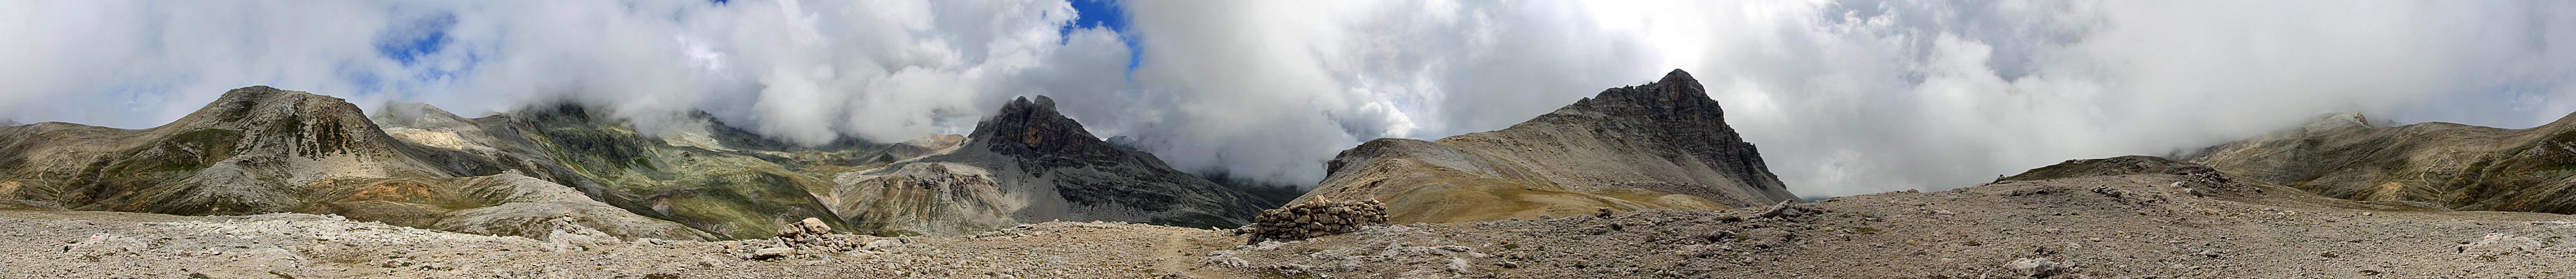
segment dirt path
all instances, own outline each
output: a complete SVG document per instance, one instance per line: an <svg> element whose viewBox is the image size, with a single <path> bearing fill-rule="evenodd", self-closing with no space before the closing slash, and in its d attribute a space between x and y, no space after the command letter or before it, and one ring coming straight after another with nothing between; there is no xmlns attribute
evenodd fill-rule
<svg viewBox="0 0 2576 279"><path fill-rule="evenodd" d="M1167 235L1164 242L1157 246L1156 255L1158 259L1155 268L1162 274L1181 274L1188 278L1220 278L1217 276L1192 268L1194 264L1191 260L1197 258L1190 255L1192 243L1189 236L1196 231L1175 231Z"/></svg>

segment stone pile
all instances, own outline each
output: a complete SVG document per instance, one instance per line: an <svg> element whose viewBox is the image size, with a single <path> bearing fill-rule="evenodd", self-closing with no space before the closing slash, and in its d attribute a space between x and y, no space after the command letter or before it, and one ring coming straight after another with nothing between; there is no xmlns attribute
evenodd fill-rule
<svg viewBox="0 0 2576 279"><path fill-rule="evenodd" d="M1385 206L1377 200L1360 200L1356 201L1322 201L1291 205L1278 209L1266 210L1263 214L1255 216L1252 223L1236 230L1237 234L1251 234L1247 243L1258 243L1269 240L1297 240L1356 231L1362 225L1383 225L1386 221Z"/></svg>
<svg viewBox="0 0 2576 279"><path fill-rule="evenodd" d="M723 250L746 259L770 259L805 254L844 252L874 247L868 241L870 237L846 234L832 234L829 226L817 218L807 218L797 222L789 223L781 226L775 240L748 240L722 242Z"/></svg>
<svg viewBox="0 0 2576 279"><path fill-rule="evenodd" d="M831 229L818 218L806 218L800 221L783 225L776 234L781 243L793 248L800 248L808 246L818 246L826 243Z"/></svg>

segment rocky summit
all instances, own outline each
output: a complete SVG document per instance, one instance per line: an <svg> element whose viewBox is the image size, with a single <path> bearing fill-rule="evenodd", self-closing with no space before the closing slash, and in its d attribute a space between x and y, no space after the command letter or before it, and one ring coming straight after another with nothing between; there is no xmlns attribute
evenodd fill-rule
<svg viewBox="0 0 2576 279"><path fill-rule="evenodd" d="M1394 223L1476 221L1587 214L1606 207L1621 212L1655 209L1718 209L1755 206L1796 199L1764 164L1756 148L1725 123L1719 103L1706 95L1704 86L1687 73L1676 69L1655 83L1607 89L1594 96L1505 129L1450 137L1434 141L1381 138L1344 151L1328 163L1330 175L1314 190L1297 201L1383 199Z"/></svg>
<svg viewBox="0 0 2576 279"><path fill-rule="evenodd" d="M1057 112L1053 99L1041 97L1014 99L979 125L963 142L916 158L889 163L879 168L842 174L836 177L837 186L819 196L844 218L864 229L910 234L957 235L1046 220L1117 221L1204 228L1241 226L1264 208L1276 207L1235 187L1223 186L1171 168L1151 154L1111 145L1087 132L1081 124Z"/></svg>

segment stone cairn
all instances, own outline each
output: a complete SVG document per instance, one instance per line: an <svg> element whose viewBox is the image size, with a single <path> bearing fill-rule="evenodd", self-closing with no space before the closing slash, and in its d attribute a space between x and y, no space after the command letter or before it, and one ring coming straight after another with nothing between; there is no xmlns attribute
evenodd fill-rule
<svg viewBox="0 0 2576 279"><path fill-rule="evenodd" d="M1250 234L1248 243L1258 243L1269 240L1298 240L1356 231L1362 225L1382 225L1387 221L1383 204L1376 200L1360 200L1356 201L1322 201L1291 205L1278 209L1267 210L1262 214L1254 217L1252 223L1236 230L1236 234Z"/></svg>
<svg viewBox="0 0 2576 279"><path fill-rule="evenodd" d="M724 249L745 259L771 259L812 253L843 252L866 248L870 245L865 242L869 237L845 234L832 234L829 226L818 218L806 218L800 221L785 224L778 230L776 240L751 240L723 242Z"/></svg>
<svg viewBox="0 0 2576 279"><path fill-rule="evenodd" d="M806 218L798 222L794 222L783 225L777 233L778 240L785 246L792 248L803 248L813 246L821 246L829 244L827 238L831 231L830 227L817 218Z"/></svg>

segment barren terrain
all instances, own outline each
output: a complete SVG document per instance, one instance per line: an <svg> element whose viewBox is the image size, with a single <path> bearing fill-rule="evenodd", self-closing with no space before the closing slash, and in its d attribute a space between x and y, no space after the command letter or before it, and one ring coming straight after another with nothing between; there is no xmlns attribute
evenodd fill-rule
<svg viewBox="0 0 2576 279"><path fill-rule="evenodd" d="M1227 231L1106 222L1047 222L961 237L878 237L832 234L830 245L758 251L787 245L776 239L711 242L654 240L620 241L573 232L556 233L546 241L432 231L300 214L195 217L139 213L56 211L0 211L0 267L15 277L93 278L106 277L327 278L331 277L632 278L805 277L1124 278L1491 277L1514 278L1891 278L2186 278L2231 277L2289 278L2554 278L2571 276L2557 267L2576 255L2565 243L2576 218L2548 213L2434 211L2402 204L2375 204L2325 198L2279 186L2231 179L2202 167L2163 160L2113 158L2064 164L1996 183L1939 192L1893 192L1779 206L1724 210L1655 211L1484 222L1367 226L1357 232L1307 240L1250 244Z"/></svg>

